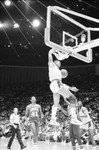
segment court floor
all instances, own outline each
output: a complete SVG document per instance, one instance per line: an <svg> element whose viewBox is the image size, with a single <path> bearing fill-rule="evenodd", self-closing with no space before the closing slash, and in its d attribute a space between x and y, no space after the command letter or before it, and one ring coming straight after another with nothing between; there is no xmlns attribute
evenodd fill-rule
<svg viewBox="0 0 99 150"><path fill-rule="evenodd" d="M37 145L33 145L33 143L32 142L28 142L24 141L24 143L27 147L23 150L72 150L70 143L66 143L64 144L55 142L41 141L38 142ZM0 150L7 150L7 145L9 138L4 138L0 139ZM13 142L11 149L12 150L20 150L20 147L18 141L15 139ZM92 146L91 145L88 147L85 146L84 149L87 150L92 150ZM96 146L96 150L99 150L99 146Z"/></svg>

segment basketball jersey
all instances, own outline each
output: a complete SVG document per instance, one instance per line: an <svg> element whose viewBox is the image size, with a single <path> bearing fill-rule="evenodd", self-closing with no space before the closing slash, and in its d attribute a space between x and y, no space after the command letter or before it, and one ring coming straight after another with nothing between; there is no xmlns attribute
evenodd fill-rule
<svg viewBox="0 0 99 150"><path fill-rule="evenodd" d="M28 104L29 116L31 122L31 120L34 121L38 121L39 120L40 110L40 105L36 104L32 105L34 104L30 104L29 106Z"/></svg>
<svg viewBox="0 0 99 150"><path fill-rule="evenodd" d="M81 109L79 111L79 116L84 116L85 115L84 112L85 110L86 112L87 117L81 117L81 119L84 124L90 121L91 121L91 119L88 112L87 108L83 107L81 107Z"/></svg>
<svg viewBox="0 0 99 150"><path fill-rule="evenodd" d="M81 107L81 109L79 111L79 116L84 116L84 112L86 111L86 113L87 117L81 117L81 119L83 123L84 124L80 126L82 127L80 128L87 129L89 128L89 124L87 123L91 122L91 128L93 128L93 125L92 120L89 115L87 108L83 107Z"/></svg>
<svg viewBox="0 0 99 150"><path fill-rule="evenodd" d="M83 123L77 119L77 109L75 105L76 104L70 104L69 108L70 122L71 124L80 125Z"/></svg>
<svg viewBox="0 0 99 150"><path fill-rule="evenodd" d="M61 70L53 63L50 67L50 63L49 66L49 80L52 81L56 79L61 80L62 79Z"/></svg>
<svg viewBox="0 0 99 150"><path fill-rule="evenodd" d="M70 104L69 109L69 113L71 117L72 118L76 118L77 116L76 111L76 107L74 105L76 104Z"/></svg>

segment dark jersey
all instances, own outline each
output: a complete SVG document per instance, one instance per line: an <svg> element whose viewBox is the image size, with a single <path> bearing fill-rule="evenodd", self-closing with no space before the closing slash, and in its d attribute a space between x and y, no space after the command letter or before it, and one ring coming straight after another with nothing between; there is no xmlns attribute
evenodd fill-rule
<svg viewBox="0 0 99 150"><path fill-rule="evenodd" d="M40 117L41 113L41 109L40 105L36 104L31 104L27 106L27 117L29 117L30 121L38 121Z"/></svg>

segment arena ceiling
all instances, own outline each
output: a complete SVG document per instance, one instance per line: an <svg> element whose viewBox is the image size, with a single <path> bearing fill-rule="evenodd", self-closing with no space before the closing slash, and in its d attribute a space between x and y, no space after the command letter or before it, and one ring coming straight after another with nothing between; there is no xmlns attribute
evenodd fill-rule
<svg viewBox="0 0 99 150"><path fill-rule="evenodd" d="M12 0L11 4L10 6L6 6L4 0L0 1L0 23L1 27L3 23L4 26L5 24L5 28L0 27L0 65L9 65L30 66L46 66L47 64L47 59L48 51L51 49L45 45L44 40L44 31L46 24L47 5L48 6L58 6L72 10L95 18L99 19L99 0L47 0ZM73 58L69 58L62 63L68 65L87 64ZM92 64L95 63L99 63L99 47L93 49L93 60ZM38 27L33 27L31 23L35 19L39 20ZM91 26L99 28L99 24L93 24ZM95 34L96 38L99 37L99 34ZM88 22L84 22L84 23L88 25ZM62 27L62 24L60 24L60 27ZM17 23L15 27L14 24ZM19 26L18 28L17 26L18 24Z"/></svg>

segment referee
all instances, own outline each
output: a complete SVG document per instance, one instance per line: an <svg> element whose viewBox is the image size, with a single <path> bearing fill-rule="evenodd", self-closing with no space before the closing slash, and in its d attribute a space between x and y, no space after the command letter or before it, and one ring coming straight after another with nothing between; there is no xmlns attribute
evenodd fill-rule
<svg viewBox="0 0 99 150"><path fill-rule="evenodd" d="M11 129L12 135L11 133L11 137L8 143L7 148L10 149L11 149L11 146L14 139L16 133L16 136L20 145L21 149L23 149L27 147L25 146L24 145L22 141L20 127L20 118L18 114L18 109L16 108L14 108L13 112L10 116Z"/></svg>

